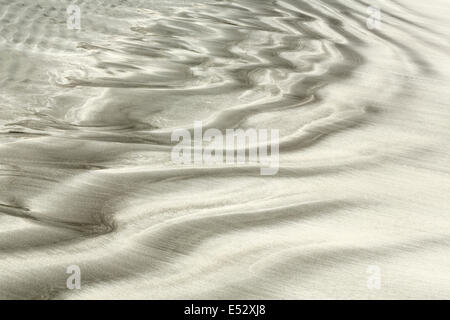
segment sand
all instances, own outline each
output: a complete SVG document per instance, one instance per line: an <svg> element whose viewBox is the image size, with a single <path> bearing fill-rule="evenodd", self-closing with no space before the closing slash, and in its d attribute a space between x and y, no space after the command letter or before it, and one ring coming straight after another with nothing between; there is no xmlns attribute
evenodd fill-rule
<svg viewBox="0 0 450 320"><path fill-rule="evenodd" d="M324 0L146 1L142 0L76 1L80 9L80 31L66 26L68 1L54 0L23 1L0 0L0 299L450 299L450 129L450 5L447 0L413 1L400 0L378 1L381 20L375 25L366 11L376 2ZM272 176L261 176L258 165L181 165L171 162L171 133L178 128L192 129L195 121L202 121L206 129L278 129L280 133L279 172ZM72 265L80 267L81 289L67 289L67 268Z"/></svg>

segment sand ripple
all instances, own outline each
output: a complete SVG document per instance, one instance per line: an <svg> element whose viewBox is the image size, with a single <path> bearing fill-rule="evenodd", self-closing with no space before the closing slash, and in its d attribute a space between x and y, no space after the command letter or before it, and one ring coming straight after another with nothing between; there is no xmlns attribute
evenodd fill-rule
<svg viewBox="0 0 450 320"><path fill-rule="evenodd" d="M381 30L369 30L365 24L370 1L302 0L265 1L261 0L194 1L92 0L78 1L82 14L81 31L66 28L66 2L58 0L18 1L0 0L0 289L0 297L34 299L69 298L450 298L449 202L449 63L450 7L445 0L412 3L404 0L379 1L383 16ZM280 170L277 176L262 177L257 166L176 166L170 161L171 133L176 127L191 130L195 120L202 120L205 128L280 128ZM78 264L82 272L82 291L66 289L66 266ZM383 275L381 290L368 290L366 268L371 265L380 266Z"/></svg>

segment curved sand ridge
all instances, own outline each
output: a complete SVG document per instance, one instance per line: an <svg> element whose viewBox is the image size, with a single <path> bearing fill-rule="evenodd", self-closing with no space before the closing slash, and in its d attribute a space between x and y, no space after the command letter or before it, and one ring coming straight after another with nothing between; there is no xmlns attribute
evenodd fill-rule
<svg viewBox="0 0 450 320"><path fill-rule="evenodd" d="M373 1L273 1L251 0L223 1L77 1L81 9L81 31L67 29L65 1L1 1L0 6L0 168L1 172L0 211L0 298L65 298L449 298L449 141L449 5L443 0L422 4L399 1L379 1L383 27L369 31L366 25L367 9ZM171 162L171 132L178 127L193 130L193 122L202 120L205 128L280 129L280 170L276 176L263 177L256 165L177 166ZM81 267L82 290L66 289L66 267L73 264ZM379 266L383 278L379 291L366 288L368 266Z"/></svg>

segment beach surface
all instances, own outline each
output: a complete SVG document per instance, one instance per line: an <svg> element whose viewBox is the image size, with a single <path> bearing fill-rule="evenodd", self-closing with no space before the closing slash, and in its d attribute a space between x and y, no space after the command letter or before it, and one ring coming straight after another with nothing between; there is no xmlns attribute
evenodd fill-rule
<svg viewBox="0 0 450 320"><path fill-rule="evenodd" d="M79 26L68 9L72 2L57 0L0 0L0 299L450 299L450 2L446 0L414 1L263 0L165 0L78 0ZM257 164L227 165L190 165L173 163L171 133L178 128L192 130L195 121L202 121L204 129L279 129L279 169L276 175L262 176ZM81 289L70 289L67 283L74 265L80 269Z"/></svg>

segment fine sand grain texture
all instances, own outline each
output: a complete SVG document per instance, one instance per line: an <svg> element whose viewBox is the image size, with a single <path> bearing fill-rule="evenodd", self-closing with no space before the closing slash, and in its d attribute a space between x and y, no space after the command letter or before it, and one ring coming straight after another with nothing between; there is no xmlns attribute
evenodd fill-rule
<svg viewBox="0 0 450 320"><path fill-rule="evenodd" d="M0 0L0 299L450 299L450 2L446 0L413 1L401 0L218 0L78 0L80 29L69 29L67 8L72 2L61 0ZM280 129L279 173L263 177L257 164L176 165L171 158L173 129L184 128L193 131L194 121L202 121L204 129ZM67 288L68 267L74 265L81 269L81 290ZM377 21L371 16L378 7L380 11Z"/></svg>

